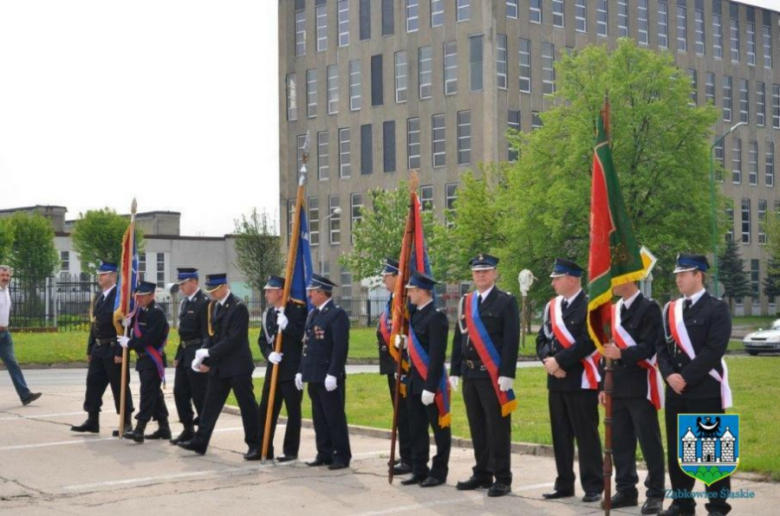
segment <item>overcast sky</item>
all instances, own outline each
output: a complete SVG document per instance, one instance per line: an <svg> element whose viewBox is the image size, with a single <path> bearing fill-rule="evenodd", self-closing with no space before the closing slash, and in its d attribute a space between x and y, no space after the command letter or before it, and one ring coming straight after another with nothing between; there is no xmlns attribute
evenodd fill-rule
<svg viewBox="0 0 780 516"><path fill-rule="evenodd" d="M278 216L277 0L0 0L0 209L45 204L67 206L69 218L77 218L81 211L108 206L126 214L133 196L137 196L140 211L169 210L182 212L182 234L218 236L232 231L235 219L257 207ZM755 0L742 3L780 9L780 0Z"/></svg>

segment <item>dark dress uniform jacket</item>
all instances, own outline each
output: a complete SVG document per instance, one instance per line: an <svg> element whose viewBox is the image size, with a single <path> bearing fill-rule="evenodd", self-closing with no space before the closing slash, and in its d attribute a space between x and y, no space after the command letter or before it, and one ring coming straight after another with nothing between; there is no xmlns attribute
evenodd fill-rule
<svg viewBox="0 0 780 516"><path fill-rule="evenodd" d="M501 365L499 369L499 376L514 378L516 369L520 336L519 310L516 297L508 293L499 290L495 285L486 298L481 303L479 307L479 315L501 359ZM463 375L464 379L489 378L489 374L487 370L480 367L470 368L466 366L465 360L479 361L480 357L469 336L467 331L461 331L461 326L465 329L465 310L469 309L471 292L461 298L461 320L456 327L453 340L452 359L452 370L454 375Z"/></svg>
<svg viewBox="0 0 780 516"><path fill-rule="evenodd" d="M565 325L575 341L567 350L556 338L553 332L551 322L546 319L538 334L536 342L537 348L537 355L540 360L549 357L554 357L560 366L566 373L566 378L557 378L552 375L547 375L548 381L548 389L552 391L575 391L582 390L581 384L584 368L580 360L594 353L596 348L589 336L586 322L588 297L582 290L563 312L562 317ZM546 334L545 330L551 335L549 339ZM545 313L550 313L546 308Z"/></svg>
<svg viewBox="0 0 780 516"><path fill-rule="evenodd" d="M122 348L115 344L113 346L109 344L97 345L97 339L116 339L117 335L116 328L113 323L114 307L117 290L115 285L105 299L102 293L98 294L93 310L93 319L88 340L88 347L87 354L95 358L109 358L122 355Z"/></svg>
<svg viewBox="0 0 780 516"><path fill-rule="evenodd" d="M386 375L389 374L395 374L397 371L396 363L392 356L388 350L387 345L380 329L382 323L378 321L376 334L379 356L379 366L380 374ZM392 307L393 297L392 293L385 309L388 310ZM391 327L392 313L388 313L388 327Z"/></svg>
<svg viewBox="0 0 780 516"><path fill-rule="evenodd" d="M201 345L194 345L193 349L204 347L208 347L208 309L209 301L205 294L199 289L191 301L186 297L182 303L179 318L179 325L178 332L182 341L190 341L198 339L202 339ZM179 344L174 358L180 362L186 349ZM191 364L184 364L183 367L189 367Z"/></svg>
<svg viewBox="0 0 780 516"><path fill-rule="evenodd" d="M637 345L621 350L621 359L615 362L613 369L614 388L611 395L616 398L646 397L648 393L647 376L647 371L637 363L651 358L655 355L657 346L664 342L661 309L655 301L646 298L640 293L621 318L622 325L635 341Z"/></svg>
<svg viewBox="0 0 780 516"><path fill-rule="evenodd" d="M688 399L721 398L720 383L708 374L713 368L722 376L721 360L728 346L732 327L730 314L726 303L713 297L706 291L697 302L684 312L683 317L696 357L693 361L671 340L658 346L658 363L661 374L665 378L674 373L680 373L687 384L682 395L676 394L671 388L667 388L667 396ZM665 322L667 335L671 336L668 313Z"/></svg>
<svg viewBox="0 0 780 516"><path fill-rule="evenodd" d="M435 302L430 303L412 315L411 324L421 346L429 356L427 379L424 380L412 361L410 384L411 394L421 394L423 390L435 393L439 387L444 368L448 334L448 321L446 315L435 308Z"/></svg>
<svg viewBox="0 0 780 516"><path fill-rule="evenodd" d="M327 374L338 378L345 374L345 367L349 345L349 318L345 311L335 304L333 300L329 300L322 309L315 309L310 312L305 327L305 341L300 370L304 382L324 382Z"/></svg>
<svg viewBox="0 0 780 516"><path fill-rule="evenodd" d="M283 333L282 349L283 359L278 365L278 381L292 381L299 370L302 354L304 329L307 316L306 306L289 300L285 309L285 315L288 319L288 324ZM258 341L261 352L267 361L270 354L275 348L275 339L278 332L277 315L274 307L269 307L263 315L264 321ZM272 337L272 342L268 344L267 335ZM269 361L269 371L271 366Z"/></svg>
<svg viewBox="0 0 780 516"><path fill-rule="evenodd" d="M135 371L150 370L155 370L156 366L151 358L146 352L146 347L151 346L158 349L163 343L167 336L169 327L165 313L152 301L145 309L138 306L138 311L134 319L138 318L138 325L142 335L141 337L135 337L132 326L129 333L132 337L128 344L128 348L136 351L138 357L136 362ZM162 352L163 365L167 366L165 354Z"/></svg>
<svg viewBox="0 0 780 516"><path fill-rule="evenodd" d="M212 325L213 333L208 344L209 356L204 362L210 368L209 375L225 378L251 374L255 367L249 344L248 334L249 316L247 306L231 293L227 297L223 305L218 307L219 302L215 301L211 303L211 313L214 320Z"/></svg>

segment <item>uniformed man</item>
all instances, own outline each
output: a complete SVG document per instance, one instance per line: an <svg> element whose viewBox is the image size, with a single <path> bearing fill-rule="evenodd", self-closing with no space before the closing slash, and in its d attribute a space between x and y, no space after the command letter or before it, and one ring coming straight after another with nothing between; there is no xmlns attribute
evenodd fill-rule
<svg viewBox="0 0 780 516"><path fill-rule="evenodd" d="M101 291L94 299L91 312L91 324L87 347L88 369L86 383L86 393L83 407L88 414L87 420L81 425L71 427L71 431L96 433L100 431L99 419L102 403L102 398L106 389L110 384L117 415L120 411L122 363L122 349L117 344L117 332L114 323L114 308L116 295L117 265L109 262L102 262L97 269L97 281ZM134 410L128 374L126 388L124 431L132 431L130 419ZM114 436L118 436L118 432L114 430Z"/></svg>
<svg viewBox="0 0 780 516"><path fill-rule="evenodd" d="M168 337L169 327L165 313L155 304L154 297L157 284L145 281L138 284L135 292L136 302L136 310L129 322L130 336L118 336L119 346L135 351L137 356L135 369L139 372L140 386L140 407L136 417L136 429L123 433L123 438L132 440L139 444L144 442L144 431L151 418L158 422L159 428L155 438L170 438L171 433L168 421L169 415L161 387L165 375L166 359L164 349Z"/></svg>
<svg viewBox="0 0 780 516"><path fill-rule="evenodd" d="M203 410L195 436L191 440L179 442L178 446L202 455L206 453L214 428L231 389L234 393L240 409L248 452L243 457L248 460L254 459L260 452L257 405L253 391L252 373L255 367L248 339L249 313L245 304L232 294L229 288L226 274L214 274L206 276L206 289L212 299L209 305L209 339L206 348L197 349L191 368L209 375Z"/></svg>
<svg viewBox="0 0 780 516"><path fill-rule="evenodd" d="M264 294L269 306L263 314L261 331L258 342L261 352L268 362L259 411L259 442L263 443L270 392L273 364L277 364L278 371L270 431L267 458L274 458L273 441L277 422L283 400L286 409L287 420L283 445L284 455L276 457L277 462L285 462L297 459L300 446L302 392L297 389L294 381L301 362L304 328L307 316L306 301L289 299L283 306L283 291L286 278L271 275L268 279L264 288ZM283 336L281 354L275 351L277 335L280 330Z"/></svg>
<svg viewBox="0 0 780 516"><path fill-rule="evenodd" d="M345 409L346 375L345 368L349 345L349 318L345 311L332 300L332 289L338 286L326 278L313 273L311 281L307 288L308 294L314 308L308 315L305 327L304 348L300 369L295 378L296 387L302 391L304 382L309 384L308 391L312 404L312 414L315 432L317 452L316 459L305 464L312 466L328 465L328 469L336 470L348 467L352 458Z"/></svg>
<svg viewBox="0 0 780 516"><path fill-rule="evenodd" d="M175 356L174 365L176 372L173 392L179 419L183 426L183 431L175 438L170 440L171 445L193 439L196 419L193 410L193 404L199 418L202 414L207 384L207 375L193 371L191 366L197 350L208 343L208 297L200 290L198 269L193 268L177 268L179 290L184 297L180 305L178 332L181 340ZM152 434L145 437L150 439L163 438Z"/></svg>
<svg viewBox="0 0 780 516"><path fill-rule="evenodd" d="M674 271L678 289L683 297L666 305L664 312L665 343L658 346L658 365L667 385L665 415L669 475L675 499L668 509L659 514L671 516L694 515L696 502L691 493L696 481L680 469L677 455L678 415L688 413L723 414L731 404L731 392L727 379L727 371L723 357L727 349L732 330L730 313L726 303L711 296L704 287L709 265L705 255L679 254ZM706 507L710 515L726 515L732 508L727 502L730 491L730 476L705 486L708 497Z"/></svg>
<svg viewBox="0 0 780 516"><path fill-rule="evenodd" d="M409 338L404 340L410 357L411 367L407 399L412 446L412 476L401 482L402 486L418 484L422 487L434 487L446 483L451 446L450 407L450 396L445 363L448 334L448 322L445 314L436 309L433 299L433 290L437 281L422 273L416 271L411 274L409 282L406 286L409 300L417 308L411 316ZM433 431L437 452L429 469L428 462L430 453L429 426Z"/></svg>
<svg viewBox="0 0 780 516"><path fill-rule="evenodd" d="M489 487L488 496L496 497L511 493L511 413L517 406L512 388L515 376L520 336L519 308L516 297L495 287L498 258L483 253L469 261L476 290L462 297L459 309L459 320L453 340L451 383L453 390L457 388L459 377L463 375L463 396L466 407L476 463L471 478L457 483L457 490L470 490Z"/></svg>
<svg viewBox="0 0 780 516"><path fill-rule="evenodd" d="M588 334L586 318L588 299L581 287L581 280L584 270L574 262L560 258L556 258L551 276L553 288L557 295L545 307L543 324L537 337L537 355L543 363L548 374L548 398L557 475L554 490L543 495L547 500L574 496L575 475L573 469L575 438L579 453L580 480L585 493L583 502L600 502L603 489L603 460L598 425L598 392L600 377L598 369L596 348Z"/></svg>
<svg viewBox="0 0 780 516"><path fill-rule="evenodd" d="M663 385L655 365L656 348L664 342L662 315L657 303L644 297L634 281L613 288L613 295L621 297L613 307L612 326L612 336L614 343L605 344L603 355L613 360L612 405L612 445L615 468L616 492L611 501L611 508L638 506L636 459L637 439L648 467L648 474L645 482L646 500L641 510L642 514L656 514L661 510L664 496L664 467L663 448L657 412L663 405ZM599 398L601 403L605 404L605 394L601 391Z"/></svg>
<svg viewBox="0 0 780 516"><path fill-rule="evenodd" d="M395 401L395 391L396 385L397 363L392 353L395 349L390 341L392 332L392 311L393 297L399 272L399 262L391 258L385 258L384 266L381 274L385 288L391 293L385 309L380 316L377 328L377 339L379 351L379 362L380 374L386 376L392 405ZM407 404L402 394L399 398L397 421L397 428L400 456L393 468L393 473L397 475L407 474L412 472L411 456L412 452L409 431L409 421ZM403 354L397 351L399 357ZM401 371L404 375L407 371Z"/></svg>

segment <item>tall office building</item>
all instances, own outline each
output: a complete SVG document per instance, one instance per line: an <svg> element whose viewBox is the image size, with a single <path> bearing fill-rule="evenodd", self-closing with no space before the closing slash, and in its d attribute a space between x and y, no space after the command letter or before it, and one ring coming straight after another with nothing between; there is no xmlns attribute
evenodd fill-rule
<svg viewBox="0 0 780 516"><path fill-rule="evenodd" d="M457 197L460 174L481 164L513 159L504 134L509 127L529 131L541 123L538 114L553 105L547 94L555 92L555 61L567 50L593 44L615 45L618 37L630 37L649 49L671 52L679 68L688 72L693 86L692 103L713 102L723 113L713 132L723 134L739 121L748 123L728 136L714 152L727 171L719 186L733 201L729 237L738 241L754 294L736 304L738 313L775 313L775 300L764 296L762 285L767 270L766 237L761 223L768 209L780 209L780 197L775 192L775 153L780 145L780 70L772 64L780 62L780 13L739 3L717 0L284 0L279 3L280 208L283 240L287 242L306 131L311 135L307 196L313 259L324 264L324 273L342 285L342 298L358 288L336 259L351 248L351 231L366 204L368 189L394 188L410 169L420 169L423 209L432 209L442 219Z"/></svg>

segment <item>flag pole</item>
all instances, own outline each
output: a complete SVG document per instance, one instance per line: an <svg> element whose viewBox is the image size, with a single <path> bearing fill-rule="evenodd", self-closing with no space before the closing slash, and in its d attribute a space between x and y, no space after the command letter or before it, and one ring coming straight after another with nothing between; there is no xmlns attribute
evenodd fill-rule
<svg viewBox="0 0 780 516"><path fill-rule="evenodd" d="M124 347L122 351L120 397L120 404L118 434L118 438L121 439L124 432L124 427L126 407L126 402L128 386L128 361L129 353L128 348ZM133 242L135 242L135 230L134 226L137 209L137 200L134 198L131 205L131 215L130 230L132 233ZM128 289L128 295L127 302L129 308L129 296L134 295L133 289L135 285L127 285L133 274L131 269L128 278L122 278L122 287ZM124 336L127 337L129 332L129 325L124 327ZM132 269L133 256L129 256L130 268ZM122 262L124 263L125 257L124 255L125 249L123 248ZM121 307L125 312L128 307ZM127 317L126 312L122 317ZM122 295L118 291L116 295ZM123 266L122 274L125 270ZM132 253L132 247L129 252Z"/></svg>
<svg viewBox="0 0 780 516"><path fill-rule="evenodd" d="M404 314L407 305L406 292L405 286L410 275L410 267L412 239L414 230L413 219L414 199L419 181L416 170L412 170L410 175L409 188L409 211L407 217L399 262L399 272L394 291L392 310L392 322L393 334L388 345L393 347L396 335L406 335L406 318ZM391 443L390 458L388 464L388 482L392 484L394 476L395 455L398 427L399 404L401 401L400 390L403 371L402 367L403 361L403 346L398 349L398 357L396 367L396 378L393 396L393 417L391 429Z"/></svg>
<svg viewBox="0 0 780 516"><path fill-rule="evenodd" d="M612 475L613 466L612 461L612 425L613 403L612 397L613 385L613 362L611 358L606 358L605 363L604 391L605 395L605 413L604 420L605 430L604 453L603 467L604 487L604 510L605 516L609 516L611 511L611 497ZM605 95L602 116L608 145L611 145L610 114L610 108L608 92ZM601 317L601 320L607 322L602 329L608 342L612 341L610 318ZM608 309L612 309L609 303L599 308L605 312Z"/></svg>
<svg viewBox="0 0 780 516"><path fill-rule="evenodd" d="M302 161L296 199L296 205L293 222L292 232L290 238L287 263L286 264L285 279L282 297L282 308L286 307L289 299L297 252L298 242L298 235L300 231L300 213L303 202L307 170L306 165L308 161L309 135L307 130ZM271 427L279 369L278 364L272 364L272 369L265 421L261 457L261 463L265 463L270 442ZM281 354L283 346L283 333L280 328L276 336L274 351Z"/></svg>

